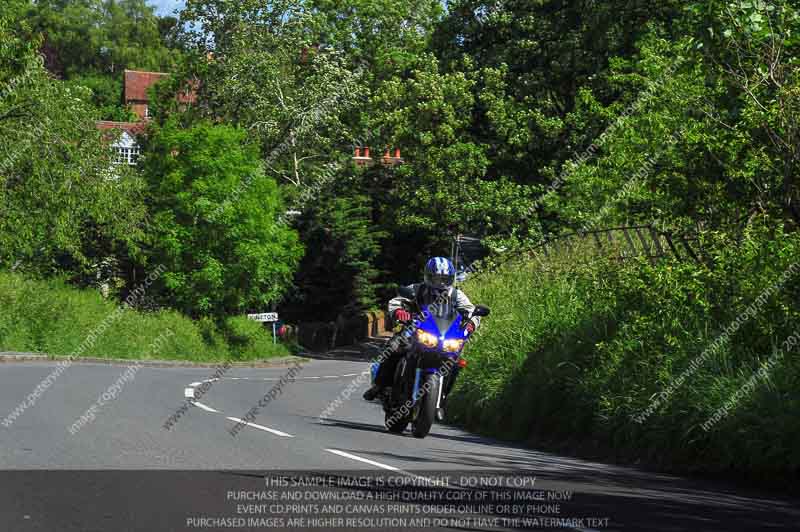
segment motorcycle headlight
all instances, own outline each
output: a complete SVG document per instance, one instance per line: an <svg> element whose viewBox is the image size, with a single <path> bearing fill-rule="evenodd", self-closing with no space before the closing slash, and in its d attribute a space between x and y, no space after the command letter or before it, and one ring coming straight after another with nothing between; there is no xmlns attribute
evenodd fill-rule
<svg viewBox="0 0 800 532"><path fill-rule="evenodd" d="M438 346L438 341L437 337L429 333L422 330L417 330L417 338L420 343L426 347L430 348L434 348Z"/></svg>
<svg viewBox="0 0 800 532"><path fill-rule="evenodd" d="M462 347L464 343L464 340L454 339L444 340L443 347L444 351L449 352L458 352Z"/></svg>

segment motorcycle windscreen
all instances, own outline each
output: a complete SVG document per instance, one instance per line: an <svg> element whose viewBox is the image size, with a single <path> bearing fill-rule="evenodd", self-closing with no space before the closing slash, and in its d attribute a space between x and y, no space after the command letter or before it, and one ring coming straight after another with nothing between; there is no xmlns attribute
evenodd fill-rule
<svg viewBox="0 0 800 532"><path fill-rule="evenodd" d="M460 327L462 319L458 312L451 312L440 316L434 315L429 312L429 307L425 306L423 309L424 314L428 316L427 319L420 323L419 328L426 332L433 334L438 338L441 338L444 332L444 339L463 338L463 334Z"/></svg>

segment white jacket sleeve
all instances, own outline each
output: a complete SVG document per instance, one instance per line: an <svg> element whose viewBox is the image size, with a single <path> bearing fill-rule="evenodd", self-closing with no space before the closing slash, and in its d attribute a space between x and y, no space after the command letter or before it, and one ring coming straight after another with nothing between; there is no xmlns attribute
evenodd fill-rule
<svg viewBox="0 0 800 532"><path fill-rule="evenodd" d="M454 299L453 304L455 309L462 314L465 318L470 316L475 309L475 305L471 303L471 302L465 293L458 289L454 289ZM471 320L474 324L476 329L480 326L480 317L474 316Z"/></svg>

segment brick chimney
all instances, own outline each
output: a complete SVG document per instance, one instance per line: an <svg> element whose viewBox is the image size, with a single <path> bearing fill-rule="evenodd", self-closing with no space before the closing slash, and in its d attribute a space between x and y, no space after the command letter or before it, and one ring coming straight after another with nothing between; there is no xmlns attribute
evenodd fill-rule
<svg viewBox="0 0 800 532"><path fill-rule="evenodd" d="M353 161L359 166L363 166L370 165L373 163L372 159L369 154L369 147L355 147Z"/></svg>
<svg viewBox="0 0 800 532"><path fill-rule="evenodd" d="M381 164L385 166L394 166L402 163L403 161L400 154L401 153L399 148L386 148L383 155L380 159ZM375 163L370 154L370 147L365 146L363 147L355 147L353 159L356 164L361 166L371 165Z"/></svg>

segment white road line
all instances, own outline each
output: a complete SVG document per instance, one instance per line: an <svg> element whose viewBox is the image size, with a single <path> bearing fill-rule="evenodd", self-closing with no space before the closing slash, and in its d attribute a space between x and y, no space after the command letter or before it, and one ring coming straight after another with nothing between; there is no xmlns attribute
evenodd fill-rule
<svg viewBox="0 0 800 532"><path fill-rule="evenodd" d="M206 411L214 413L220 413L219 411L214 409L199 402L194 401L193 405L198 407Z"/></svg>
<svg viewBox="0 0 800 532"><path fill-rule="evenodd" d="M327 451L337 455L361 462L378 467L384 469L396 472L402 472L402 470L393 466L388 465L384 464L364 458L342 451L335 449L324 449Z"/></svg>
<svg viewBox="0 0 800 532"><path fill-rule="evenodd" d="M335 449L325 449L325 451L353 460L398 473L432 484L436 484L435 480L412 473L390 465L385 464L342 451ZM282 437L294 438L294 436L284 432L257 424L244 421L238 418L230 417L226 417L228 420L261 430ZM195 394L195 388L205 382L210 382L220 380L217 378L199 382L191 383L184 391L185 398L194 398ZM366 371L361 373L344 374L339 376L305 377L303 379L336 378L358 376L369 373ZM203 410L213 413L222 413L215 409L197 401L193 401L192 404ZM262 379L243 377L226 377L227 380L257 380L272 381L280 379ZM570 529L579 532L601 532L597 530L586 528L572 528Z"/></svg>
<svg viewBox="0 0 800 532"><path fill-rule="evenodd" d="M293 436L287 433L256 424L244 421L240 419L232 417L227 417L227 419L235 422L244 424L251 427L259 429L264 431L269 432L278 436L292 438Z"/></svg>
<svg viewBox="0 0 800 532"><path fill-rule="evenodd" d="M380 468L402 474L434 484L437 482L432 479L414 474L396 467L385 464L351 454L340 450L327 448L325 450L331 453Z"/></svg>
<svg viewBox="0 0 800 532"><path fill-rule="evenodd" d="M327 448L325 450L334 454L381 468L422 480L435 485L438 484L436 480L414 474L396 467L385 464L354 455L340 450ZM586 528L569 528L570 530L574 530L580 532L601 532L597 530ZM465 489L463 488L455 487L455 489Z"/></svg>

